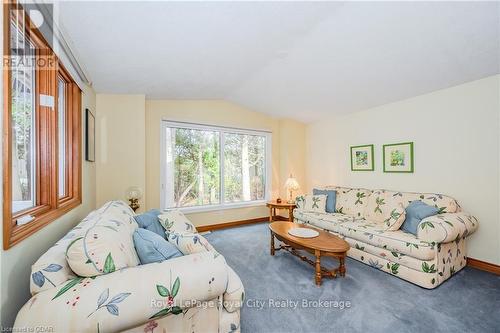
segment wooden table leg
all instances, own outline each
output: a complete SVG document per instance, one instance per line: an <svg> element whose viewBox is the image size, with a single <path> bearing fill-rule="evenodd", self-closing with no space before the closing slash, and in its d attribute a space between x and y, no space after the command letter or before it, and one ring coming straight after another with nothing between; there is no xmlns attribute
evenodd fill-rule
<svg viewBox="0 0 500 333"><path fill-rule="evenodd" d="M273 209L274 208L270 207L270 212L269 221L270 223L273 222Z"/></svg>
<svg viewBox="0 0 500 333"><path fill-rule="evenodd" d="M289 208L289 221L292 222L293 222L294 219L293 214L293 208Z"/></svg>
<svg viewBox="0 0 500 333"><path fill-rule="evenodd" d="M339 260L340 265L339 266L339 272L340 276L345 277L346 270L345 265L345 259L344 257L340 257Z"/></svg>
<svg viewBox="0 0 500 333"><path fill-rule="evenodd" d="M322 275L321 270L321 265L320 261L321 253L319 250L315 250L315 258L316 256L315 265L315 281L316 285L320 286L321 284Z"/></svg>
<svg viewBox="0 0 500 333"><path fill-rule="evenodd" d="M275 252L274 237L273 231L272 233L271 231L270 247L270 252L271 256L274 256Z"/></svg>

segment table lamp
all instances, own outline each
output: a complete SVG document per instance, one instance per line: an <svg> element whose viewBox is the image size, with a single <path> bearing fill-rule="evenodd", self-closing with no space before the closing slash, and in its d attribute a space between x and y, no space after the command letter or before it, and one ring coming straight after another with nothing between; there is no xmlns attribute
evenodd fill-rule
<svg viewBox="0 0 500 333"><path fill-rule="evenodd" d="M290 204L294 203L293 196L293 191L297 191L300 187L296 179L294 179L291 173L290 176L286 181L284 186L287 191L289 191L289 198L288 203Z"/></svg>
<svg viewBox="0 0 500 333"><path fill-rule="evenodd" d="M126 196L130 203L129 205L133 210L134 212L140 207L139 200L142 196L142 192L140 188L135 186L132 186L128 188L126 192Z"/></svg>

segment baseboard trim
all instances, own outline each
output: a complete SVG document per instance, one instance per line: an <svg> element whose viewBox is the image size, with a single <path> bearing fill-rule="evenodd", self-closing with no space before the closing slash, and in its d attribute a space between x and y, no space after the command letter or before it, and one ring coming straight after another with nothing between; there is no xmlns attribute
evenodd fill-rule
<svg viewBox="0 0 500 333"><path fill-rule="evenodd" d="M490 263L476 259L470 258L468 256L467 261L467 266L468 266L481 270L496 274L496 275L500 275L500 266Z"/></svg>
<svg viewBox="0 0 500 333"><path fill-rule="evenodd" d="M197 231L200 232L212 231L222 229L240 226L245 225L265 222L269 221L269 217L260 217L258 218L250 219L228 222L216 224L206 225L196 227Z"/></svg>

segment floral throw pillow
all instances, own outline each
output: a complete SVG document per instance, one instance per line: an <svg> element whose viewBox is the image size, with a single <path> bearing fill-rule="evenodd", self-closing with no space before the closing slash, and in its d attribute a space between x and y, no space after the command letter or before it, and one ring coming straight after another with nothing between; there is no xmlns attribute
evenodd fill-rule
<svg viewBox="0 0 500 333"><path fill-rule="evenodd" d="M306 195L304 196L297 197L296 202L297 208L302 210L304 211L325 213L327 195Z"/></svg>
<svg viewBox="0 0 500 333"><path fill-rule="evenodd" d="M181 211L177 210L166 210L161 213L158 217L160 223L163 227L167 233L172 232L179 234L190 233L197 233L196 229L194 226Z"/></svg>
<svg viewBox="0 0 500 333"><path fill-rule="evenodd" d="M212 245L202 236L196 233L188 233L180 234L173 232L167 232L167 240L172 244L173 244L185 255L202 252L215 251Z"/></svg>
<svg viewBox="0 0 500 333"><path fill-rule="evenodd" d="M390 211L389 215L384 221L385 226L385 230L394 231L399 230L401 226L404 222L406 217L406 213L405 209L401 203L400 203Z"/></svg>

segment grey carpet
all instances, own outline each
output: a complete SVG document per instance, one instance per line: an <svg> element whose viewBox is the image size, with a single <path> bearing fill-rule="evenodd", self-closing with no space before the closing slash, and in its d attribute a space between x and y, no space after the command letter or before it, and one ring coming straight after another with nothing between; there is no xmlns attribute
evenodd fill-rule
<svg viewBox="0 0 500 333"><path fill-rule="evenodd" d="M434 290L427 290L351 259L347 260L347 273L346 278L324 279L321 287L315 286L312 266L281 250L273 258L269 253L269 233L267 223L254 225L228 229L213 232L205 236L226 259L228 263L239 275L245 287L246 298L241 317L242 332L387 332L433 332L438 331L469 332L500 332L500 277L495 275L467 267ZM350 302L351 307L309 308L301 306L303 301L329 301L333 307L336 301ZM299 302L297 308L278 308L275 301L290 300ZM328 258L323 261L328 268L336 263ZM261 301L266 305L260 309L256 307L257 301Z"/></svg>

